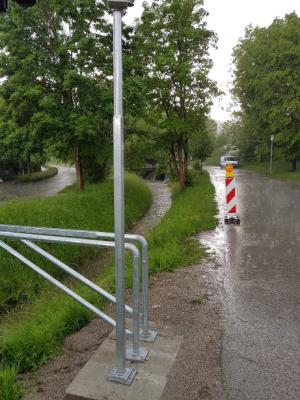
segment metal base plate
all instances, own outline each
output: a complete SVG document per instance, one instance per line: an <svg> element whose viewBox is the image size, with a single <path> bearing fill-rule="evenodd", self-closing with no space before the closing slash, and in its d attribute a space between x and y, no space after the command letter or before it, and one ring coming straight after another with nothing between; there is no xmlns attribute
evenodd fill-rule
<svg viewBox="0 0 300 400"><path fill-rule="evenodd" d="M140 330L140 335L139 337L140 341L147 342L154 342L157 336L157 332L153 331L154 330L149 330L147 334L144 334L143 330Z"/></svg>
<svg viewBox="0 0 300 400"><path fill-rule="evenodd" d="M224 220L225 224L235 224L240 225L240 219L238 215L226 215Z"/></svg>
<svg viewBox="0 0 300 400"><path fill-rule="evenodd" d="M126 359L130 361L143 362L146 360L149 352L148 350L142 347L139 347L139 351L138 354L134 352L132 346L128 346L126 350Z"/></svg>
<svg viewBox="0 0 300 400"><path fill-rule="evenodd" d="M120 374L117 368L115 367L114 366L106 376L106 379L111 382L117 383L125 385L131 385L137 372L134 368L125 368L124 373Z"/></svg>

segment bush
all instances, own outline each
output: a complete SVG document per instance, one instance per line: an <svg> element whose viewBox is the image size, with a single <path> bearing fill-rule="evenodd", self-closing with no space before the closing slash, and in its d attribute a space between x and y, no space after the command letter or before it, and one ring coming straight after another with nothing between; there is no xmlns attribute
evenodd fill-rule
<svg viewBox="0 0 300 400"><path fill-rule="evenodd" d="M26 174L18 177L17 181L21 183L26 182L33 182L49 178L56 175L58 173L58 169L55 167L49 167L48 169L44 171L34 172L30 174Z"/></svg>

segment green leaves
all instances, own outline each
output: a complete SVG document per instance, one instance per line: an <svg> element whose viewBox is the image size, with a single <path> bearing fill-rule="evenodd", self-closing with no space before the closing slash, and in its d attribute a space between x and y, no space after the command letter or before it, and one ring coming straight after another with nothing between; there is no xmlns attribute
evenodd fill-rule
<svg viewBox="0 0 300 400"><path fill-rule="evenodd" d="M275 143L277 147L281 147L287 160L295 160L300 159L300 40L300 18L294 13L286 15L284 19L276 19L268 28L257 28L249 27L246 31L245 38L241 40L234 50L235 71L234 88L234 93L241 105L242 109L245 133L244 138L250 144L254 134L255 140L255 151L262 159L268 156L270 135L275 135ZM244 150L248 147L244 145Z"/></svg>
<svg viewBox="0 0 300 400"><path fill-rule="evenodd" d="M3 151L0 158L9 155L21 163L27 163L33 156L43 162L49 154L68 161L72 161L74 145L80 153L78 159L84 157L95 158L105 148L106 152L110 152L111 137L112 99L111 75L112 71L111 44L111 27L105 17L105 2L93 0L40 0L37 7L31 10L24 10L13 5L8 16L0 17L0 46L3 50L0 57L0 73L5 80L0 89L0 96L3 100L0 106L2 112L0 118L0 147ZM108 159L107 154L103 159L104 164Z"/></svg>
<svg viewBox="0 0 300 400"><path fill-rule="evenodd" d="M134 44L137 58L140 63L140 69L143 73L147 93L148 107L154 109L157 115L157 122L162 130L162 135L156 139L169 151L178 180L184 185L187 169L189 138L201 125L204 115L208 112L212 97L217 94L216 84L207 78L211 65L211 61L208 56L208 48L215 43L216 37L214 33L207 29L205 19L207 14L203 7L203 0L154 0L150 6L145 4L145 10L140 21L137 26Z"/></svg>

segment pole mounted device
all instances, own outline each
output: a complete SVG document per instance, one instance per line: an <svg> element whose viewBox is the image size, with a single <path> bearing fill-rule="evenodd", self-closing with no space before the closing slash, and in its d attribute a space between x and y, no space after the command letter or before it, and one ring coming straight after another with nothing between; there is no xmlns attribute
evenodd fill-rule
<svg viewBox="0 0 300 400"><path fill-rule="evenodd" d="M115 237L115 276L116 298L116 356L115 365L106 377L110 381L128 385L132 382L136 373L135 368L126 368L126 346L125 323L125 275L124 238L125 234L124 221L124 139L123 116L123 77L122 54L122 16L126 11L129 6L133 6L135 0L107 0L107 6L112 11L113 17L113 66L114 100L113 134L114 160L114 215Z"/></svg>
<svg viewBox="0 0 300 400"><path fill-rule="evenodd" d="M107 6L114 11L119 10L125 10L129 7L132 7L134 4L134 0L107 0Z"/></svg>

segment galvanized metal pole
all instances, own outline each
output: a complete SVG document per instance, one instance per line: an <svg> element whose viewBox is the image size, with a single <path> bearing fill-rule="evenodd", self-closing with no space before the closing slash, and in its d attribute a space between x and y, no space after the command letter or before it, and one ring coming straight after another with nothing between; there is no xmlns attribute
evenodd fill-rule
<svg viewBox="0 0 300 400"><path fill-rule="evenodd" d="M116 319L117 323L116 334L117 341L116 354L116 366L119 373L124 373L125 367L125 350L126 346L125 329L125 272L124 249L124 171L123 148L123 109L122 98L123 94L122 87L122 43L121 28L122 18L121 11L115 10L113 13L113 43L114 65L114 115L113 128L114 150L114 207L115 229L115 276L117 305L116 312Z"/></svg>
<svg viewBox="0 0 300 400"><path fill-rule="evenodd" d="M271 142L270 157L270 175L272 175L272 169L273 153L273 149L274 135L271 135Z"/></svg>
<svg viewBox="0 0 300 400"><path fill-rule="evenodd" d="M115 275L116 297L116 361L115 368L108 374L107 379L125 384L130 384L136 372L133 368L126 368L125 362L126 356L125 314L125 258L124 237L125 233L124 226L124 148L123 115L123 87L122 79L123 75L122 70L122 10L114 9L113 12L113 66L114 88L114 110L113 129L114 151L114 202L115 246Z"/></svg>

